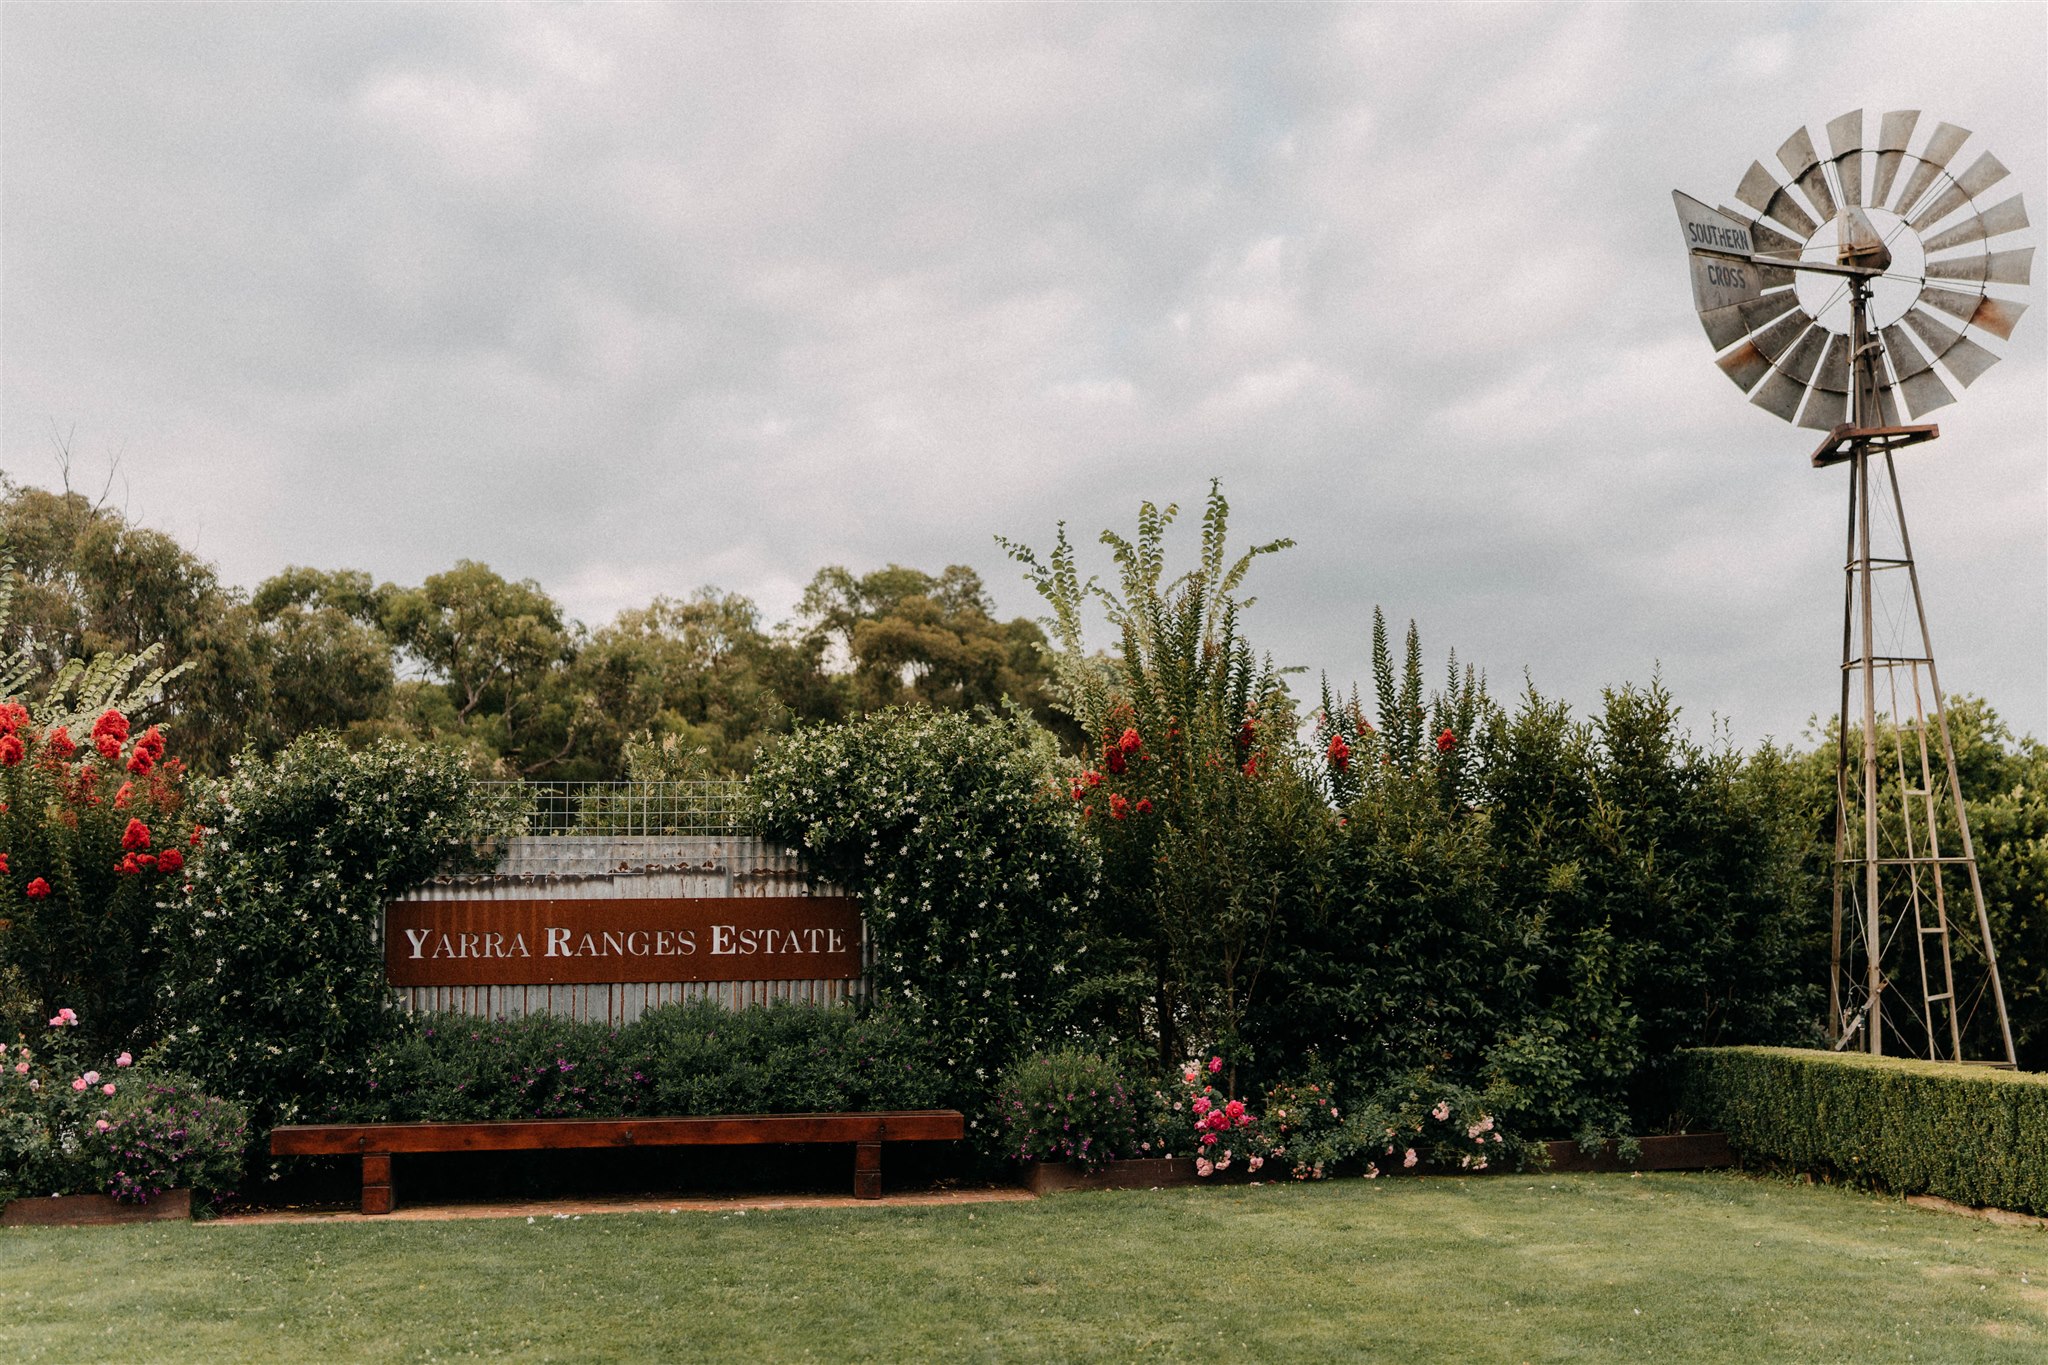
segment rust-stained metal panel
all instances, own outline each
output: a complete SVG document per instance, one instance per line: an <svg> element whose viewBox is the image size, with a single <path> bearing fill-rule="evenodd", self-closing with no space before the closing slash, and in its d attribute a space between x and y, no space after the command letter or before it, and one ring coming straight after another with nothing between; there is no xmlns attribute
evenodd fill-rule
<svg viewBox="0 0 2048 1365"><path fill-rule="evenodd" d="M1926 251L1930 254L1984 240L2029 226L2022 195L2016 195L1984 211L1971 216L1955 226L1926 240L1923 244Z"/></svg>
<svg viewBox="0 0 2048 1365"><path fill-rule="evenodd" d="M1717 360L1716 364L1747 394L1770 370L1769 360L1751 342L1746 342Z"/></svg>
<svg viewBox="0 0 2048 1365"><path fill-rule="evenodd" d="M1867 206L1884 206L1888 201L1887 197L1894 184L1897 171L1904 159L1913 128L1919 116L1919 110L1890 111L1882 116L1874 179L1866 202Z"/></svg>
<svg viewBox="0 0 2048 1365"><path fill-rule="evenodd" d="M1969 293L1954 291L1934 286L1924 286L1916 302L1929 304L1966 321L1973 317L1984 297L1981 293Z"/></svg>
<svg viewBox="0 0 2048 1365"><path fill-rule="evenodd" d="M1860 109L1843 114L1827 124L1828 140L1842 188L1842 195L1846 206L1859 206L1863 203L1862 190L1864 110Z"/></svg>
<svg viewBox="0 0 2048 1365"><path fill-rule="evenodd" d="M1968 320L1969 324L2002 339L2010 339L2013 330L2027 306L2023 303L1986 296L1979 300L1977 307Z"/></svg>

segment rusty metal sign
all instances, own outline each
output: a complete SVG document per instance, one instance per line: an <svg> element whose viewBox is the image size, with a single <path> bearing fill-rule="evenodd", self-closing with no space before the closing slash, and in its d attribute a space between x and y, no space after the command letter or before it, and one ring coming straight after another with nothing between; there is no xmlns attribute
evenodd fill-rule
<svg viewBox="0 0 2048 1365"><path fill-rule="evenodd" d="M678 897L430 900L392 902L386 906L386 962L389 984L400 987L632 982L671 982L857 979L861 973L861 923L857 901L833 897Z"/></svg>
<svg viewBox="0 0 2048 1365"><path fill-rule="evenodd" d="M1689 251L1690 268L1696 309L1703 314L1754 300L1761 296L1765 285L1759 271L1749 260L1755 249L1748 226L1676 190L1673 196Z"/></svg>

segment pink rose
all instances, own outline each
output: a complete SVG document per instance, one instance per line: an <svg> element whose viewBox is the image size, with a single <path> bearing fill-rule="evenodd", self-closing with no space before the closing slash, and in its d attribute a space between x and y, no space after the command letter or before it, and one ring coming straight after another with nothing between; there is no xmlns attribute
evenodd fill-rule
<svg viewBox="0 0 2048 1365"><path fill-rule="evenodd" d="M1410 1148L1406 1150L1403 1162L1403 1168L1412 1168L1418 1164L1418 1155L1414 1149Z"/></svg>
<svg viewBox="0 0 2048 1365"><path fill-rule="evenodd" d="M1223 1068L1223 1063L1220 1056L1212 1056L1208 1066L1209 1073L1213 1075L1219 1073Z"/></svg>
<svg viewBox="0 0 2048 1365"><path fill-rule="evenodd" d="M82 1077L74 1079L72 1083L72 1088L76 1091L82 1092L88 1088L88 1083Z"/></svg>
<svg viewBox="0 0 2048 1365"><path fill-rule="evenodd" d="M1212 1101L1205 1095L1196 1097L1192 1102L1191 1107L1194 1113L1198 1115L1206 1114L1212 1107Z"/></svg>
<svg viewBox="0 0 2048 1365"><path fill-rule="evenodd" d="M102 1133L108 1131L111 1126L109 1122L104 1119L96 1120L96 1130Z"/></svg>
<svg viewBox="0 0 2048 1365"><path fill-rule="evenodd" d="M101 1086L102 1093L108 1096L113 1096L116 1092L116 1085L110 1081Z"/></svg>
<svg viewBox="0 0 2048 1365"><path fill-rule="evenodd" d="M99 1083L101 1079L100 1074L95 1070L90 1070L83 1074L83 1078L88 1085L94 1085Z"/></svg>
<svg viewBox="0 0 2048 1365"><path fill-rule="evenodd" d="M1450 1114L1450 1107L1447 1101L1441 1101L1431 1110L1431 1117L1440 1122L1449 1120Z"/></svg>
<svg viewBox="0 0 2048 1365"><path fill-rule="evenodd" d="M1231 1099L1224 1107L1224 1112L1228 1118L1234 1121L1242 1117L1246 1111L1242 1101Z"/></svg>
<svg viewBox="0 0 2048 1365"><path fill-rule="evenodd" d="M1195 1162L1198 1176L1207 1177L1213 1173L1214 1167L1207 1159L1198 1157Z"/></svg>
<svg viewBox="0 0 2048 1365"><path fill-rule="evenodd" d="M117 1067L125 1068L133 1065L133 1059L131 1053L124 1051L117 1057L116 1062Z"/></svg>
<svg viewBox="0 0 2048 1365"><path fill-rule="evenodd" d="M27 1061L16 1063L15 1070L17 1074L27 1074L30 1069L29 1064Z"/></svg>

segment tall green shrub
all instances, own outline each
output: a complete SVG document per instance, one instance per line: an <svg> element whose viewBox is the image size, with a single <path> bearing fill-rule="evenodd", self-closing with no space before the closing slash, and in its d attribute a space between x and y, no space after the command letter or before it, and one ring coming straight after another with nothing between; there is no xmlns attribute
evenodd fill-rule
<svg viewBox="0 0 2048 1365"><path fill-rule="evenodd" d="M1178 509L1142 503L1134 540L1104 530L1119 573L1115 591L1082 579L1063 524L1048 558L1004 541L1052 609L1057 684L1062 703L1079 721L1092 746L1069 790L1104 864L1103 894L1089 919L1090 944L1099 951L1082 992L1120 1037L1144 1039L1167 1066L1203 1046L1246 1060L1249 1024L1265 998L1270 955L1303 902L1314 897L1331 816L1296 736L1297 716L1277 669L1253 650L1238 621L1251 600L1239 592L1255 559L1292 543L1273 541L1231 558L1227 546L1228 503L1213 482L1203 517L1199 563L1169 580L1163 539ZM1118 636L1118 650L1105 659L1087 651L1083 616L1090 601L1102 606Z"/></svg>
<svg viewBox="0 0 2048 1365"><path fill-rule="evenodd" d="M199 812L208 827L203 852L192 864L188 890L166 902L157 932L166 961L163 1002L171 1028L165 1042L170 1063L203 1078L212 1090L247 1105L255 1130L316 1115L349 1089L365 1057L394 1027L381 949L382 903L442 870L489 867L488 841L519 824L521 798L482 784L455 755L393 741L354 751L329 735L300 739L272 761L244 757Z"/></svg>
<svg viewBox="0 0 2048 1365"><path fill-rule="evenodd" d="M764 834L803 849L815 870L862 898L871 953L870 988L879 1001L928 1032L958 1087L957 1102L974 1110L1012 1054L1058 1029L1067 987L1082 964L1081 916L1095 895L1096 858L1079 836L1055 774L1057 755L1049 735L1019 711L962 713L894 708L849 722L800 730L769 750L751 779Z"/></svg>

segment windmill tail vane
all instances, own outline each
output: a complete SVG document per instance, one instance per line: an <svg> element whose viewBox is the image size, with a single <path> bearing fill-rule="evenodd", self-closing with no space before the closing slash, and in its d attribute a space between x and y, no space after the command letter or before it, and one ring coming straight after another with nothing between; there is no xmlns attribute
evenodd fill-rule
<svg viewBox="0 0 2048 1365"><path fill-rule="evenodd" d="M1943 121L1922 134L1919 110L1882 114L1873 140L1861 109L1827 123L1825 157L1805 126L1778 147L1775 169L1754 161L1733 193L1738 207L1673 194L1688 253L1695 307L1722 370L1756 405L1785 421L1825 433L1812 464L1850 466L1838 720L1828 1030L1833 1047L1902 1051L1960 1063L1975 1055L2009 1068L2017 1062L1955 754L1949 709L1939 680L1893 454L1940 434L1923 416L1950 403L1996 362L2025 310L2034 249L2018 238L2031 225L2006 168L1987 150L1964 156L1971 132Z"/></svg>

